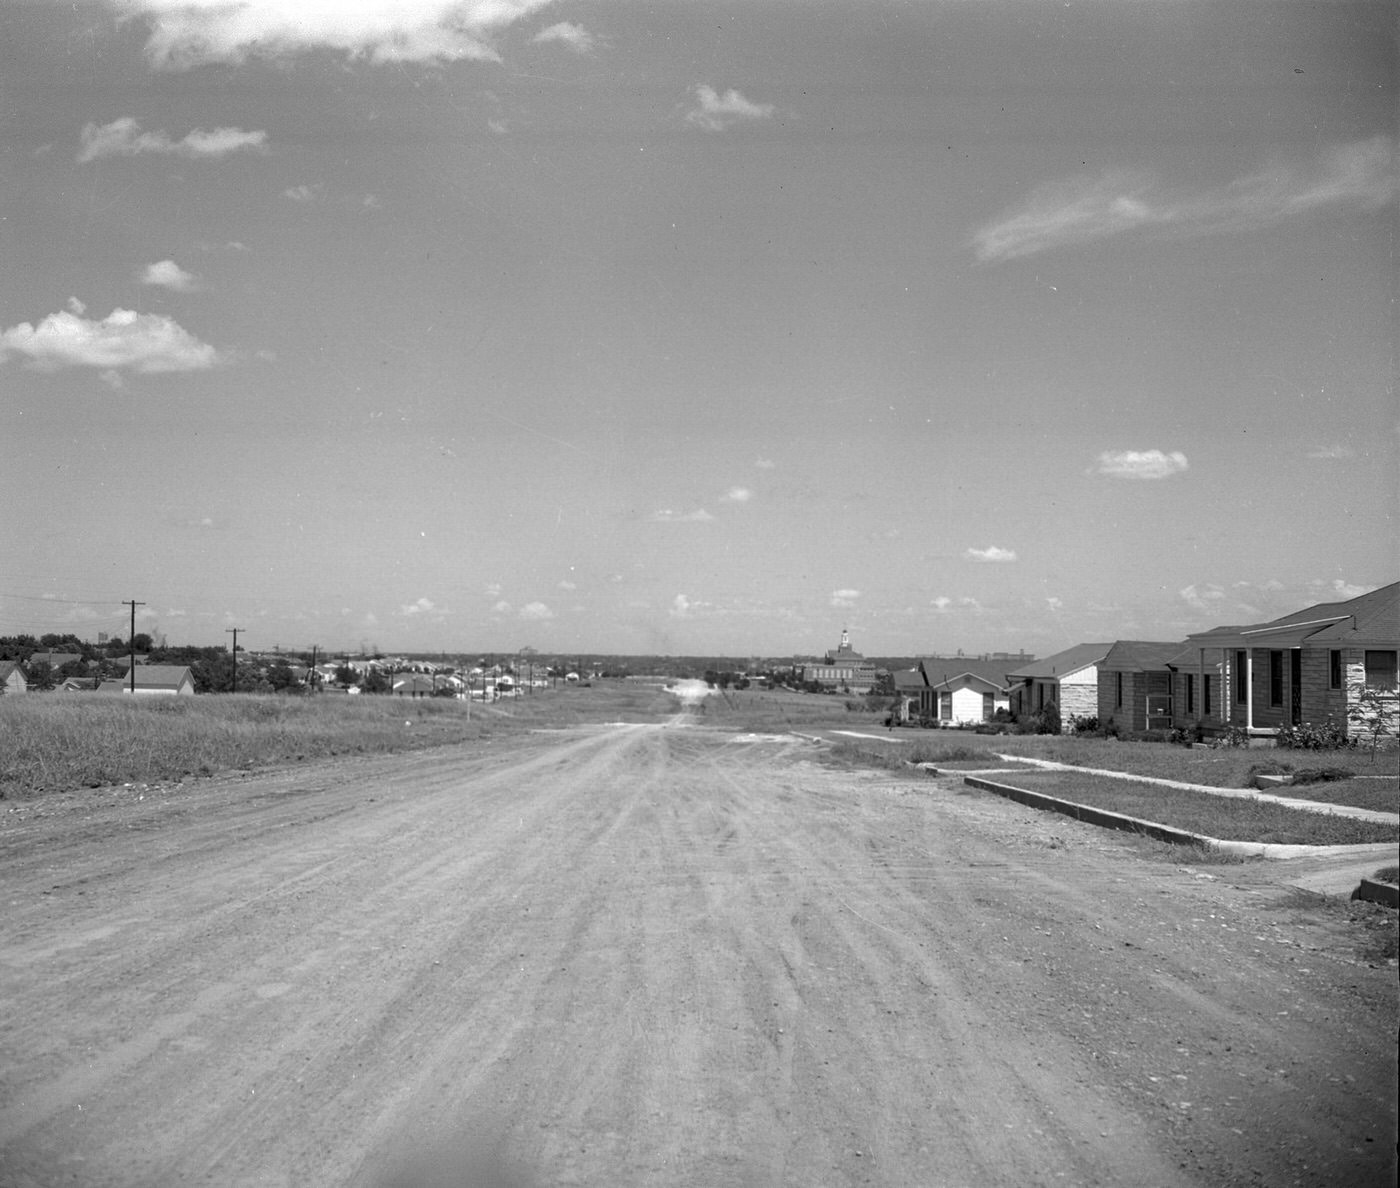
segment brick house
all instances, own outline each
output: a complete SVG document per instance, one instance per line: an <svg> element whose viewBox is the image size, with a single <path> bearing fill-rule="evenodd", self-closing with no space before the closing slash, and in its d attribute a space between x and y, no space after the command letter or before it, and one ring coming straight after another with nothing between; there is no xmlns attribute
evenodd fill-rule
<svg viewBox="0 0 1400 1188"><path fill-rule="evenodd" d="M1098 667L1113 646L1109 643L1087 643L1078 645L1016 669L1005 675L1010 688L1009 709L1018 718L1035 713L1050 705L1058 706L1063 721L1067 724L1071 716L1093 717L1098 715Z"/></svg>
<svg viewBox="0 0 1400 1188"><path fill-rule="evenodd" d="M1167 729L1174 725L1173 698L1174 670L1171 663L1183 652L1182 642L1137 641L1121 640L1113 644L1097 667L1097 715L1102 724L1112 723L1124 730L1135 731Z"/></svg>
<svg viewBox="0 0 1400 1188"><path fill-rule="evenodd" d="M1400 648L1400 582L1345 601L1319 604L1269 622L1248 626L1223 627L1188 636L1188 647L1200 657L1183 671L1204 669L1208 654L1217 650L1221 657L1224 722L1260 736L1275 735L1279 729L1307 723L1320 724L1329 719L1346 725L1349 735L1366 735L1366 725L1349 719L1366 693L1380 693L1393 735L1400 720L1400 703L1397 699L1397 652Z"/></svg>

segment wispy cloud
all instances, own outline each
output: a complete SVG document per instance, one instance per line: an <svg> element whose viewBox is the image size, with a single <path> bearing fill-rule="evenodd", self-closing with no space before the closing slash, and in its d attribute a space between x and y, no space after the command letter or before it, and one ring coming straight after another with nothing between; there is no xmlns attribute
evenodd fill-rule
<svg viewBox="0 0 1400 1188"><path fill-rule="evenodd" d="M179 292L192 292L200 286L196 276L182 268L173 261L167 259L147 266L141 273L141 284L166 288Z"/></svg>
<svg viewBox="0 0 1400 1188"><path fill-rule="evenodd" d="M158 69L185 69L205 62L241 62L250 57L276 57L327 48L377 63L418 61L501 60L490 38L517 21L546 6L549 0L357 0L341 3L290 3L280 0L114 0L120 8L145 18L151 32L145 48L148 61Z"/></svg>
<svg viewBox="0 0 1400 1188"><path fill-rule="evenodd" d="M831 592L830 605L835 608L850 608L855 606L857 601L861 596L861 591L857 589L843 588Z"/></svg>
<svg viewBox="0 0 1400 1188"><path fill-rule="evenodd" d="M1192 584L1181 589L1178 594L1188 606L1197 611L1218 610L1220 605L1227 597L1226 591L1220 586L1208 583L1204 585Z"/></svg>
<svg viewBox="0 0 1400 1188"><path fill-rule="evenodd" d="M437 609L433 601L425 597L421 597L413 603L401 606L400 613L405 616L410 617L431 613Z"/></svg>
<svg viewBox="0 0 1400 1188"><path fill-rule="evenodd" d="M1279 164L1239 178L1222 188L1197 192L1165 190L1153 175L1143 172L1115 171L1060 181L1035 190L1021 208L978 230L972 239L978 258L987 261L1007 260L1138 230L1160 230L1187 236L1262 228L1320 208L1337 206L1374 210L1394 201L1400 188L1395 169L1395 141L1384 135L1335 147L1308 164Z"/></svg>
<svg viewBox="0 0 1400 1188"><path fill-rule="evenodd" d="M538 601L533 601L521 607L519 613L521 619L529 621L544 621L555 618L555 614L545 603Z"/></svg>
<svg viewBox="0 0 1400 1188"><path fill-rule="evenodd" d="M1189 469L1189 462L1185 455L1179 451L1168 453L1154 449L1143 451L1107 451L1100 454L1095 469L1097 473L1110 477L1139 480L1162 479Z"/></svg>
<svg viewBox="0 0 1400 1188"><path fill-rule="evenodd" d="M676 618L684 618L689 614L692 608L692 603L686 594L676 594L668 611L669 616Z"/></svg>
<svg viewBox="0 0 1400 1188"><path fill-rule="evenodd" d="M80 138L81 147L76 159L80 164L106 157L151 154L175 155L195 159L215 159L240 151L259 151L265 148L267 136L266 131L245 131L237 127L217 128L210 131L193 130L179 140L174 140L165 132L142 132L138 121L131 117L123 117L105 125L90 123L83 128Z"/></svg>
<svg viewBox="0 0 1400 1188"><path fill-rule="evenodd" d="M721 131L736 123L772 118L775 109L772 104L753 103L732 87L721 95L712 87L702 84L692 88L697 104L685 117L688 122L707 131L716 132Z"/></svg>
<svg viewBox="0 0 1400 1188"><path fill-rule="evenodd" d="M975 614L982 612L983 608L977 599L969 597L963 597L955 599L945 595L941 595L931 600L930 604L938 614L947 614L959 611Z"/></svg>
<svg viewBox="0 0 1400 1188"><path fill-rule="evenodd" d="M1354 456L1354 451L1349 447L1339 444L1319 446L1307 451L1307 457L1311 459L1324 460L1341 460L1350 458Z"/></svg>
<svg viewBox="0 0 1400 1188"><path fill-rule="evenodd" d="M1005 563L1017 561L1017 553L1013 550L991 545L984 549L969 547L963 554L964 559L981 563Z"/></svg>
<svg viewBox="0 0 1400 1188"><path fill-rule="evenodd" d="M700 508L687 513L679 513L669 509L660 509L647 518L653 522L688 523L707 522L713 521L715 517L704 509Z"/></svg>
<svg viewBox="0 0 1400 1188"><path fill-rule="evenodd" d="M578 54L588 54L596 46L596 37L581 26L568 22L558 22L540 31L532 40L537 43L560 42Z"/></svg>
<svg viewBox="0 0 1400 1188"><path fill-rule="evenodd" d="M282 195L292 201L302 204L307 204L317 201L322 191L322 186L318 183L313 185L300 184L283 190Z"/></svg>
<svg viewBox="0 0 1400 1188"><path fill-rule="evenodd" d="M738 486L730 488L728 492L722 497L725 502L732 502L741 503L750 501L753 497L753 493L750 489Z"/></svg>
<svg viewBox="0 0 1400 1188"><path fill-rule="evenodd" d="M13 355L25 358L31 367L45 372L74 366L104 369L113 375L121 368L144 374L205 370L225 361L219 350L195 338L169 317L117 308L100 322L81 316L82 303L70 298L69 309L51 314L35 325L25 322L0 332L0 364Z"/></svg>

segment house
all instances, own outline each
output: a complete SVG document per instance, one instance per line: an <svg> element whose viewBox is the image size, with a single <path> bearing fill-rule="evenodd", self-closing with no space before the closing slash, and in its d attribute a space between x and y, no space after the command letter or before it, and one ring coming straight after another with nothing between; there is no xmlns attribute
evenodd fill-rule
<svg viewBox="0 0 1400 1188"><path fill-rule="evenodd" d="M76 663L82 663L84 658L80 653L41 651L31 653L27 663L31 666L38 664L48 664L55 673L67 664Z"/></svg>
<svg viewBox="0 0 1400 1188"><path fill-rule="evenodd" d="M0 694L6 695L27 693L27 681L19 662L12 660L2 660L0 664Z"/></svg>
<svg viewBox="0 0 1400 1188"><path fill-rule="evenodd" d="M838 647L827 653L822 662L811 662L804 664L802 671L802 682L819 684L827 688L841 689L857 693L868 693L876 683L877 675L876 666L852 648L848 630L843 629Z"/></svg>
<svg viewBox="0 0 1400 1188"><path fill-rule="evenodd" d="M443 685L436 677L416 672L404 672L395 675L392 679L392 691L395 696L422 697L432 697Z"/></svg>
<svg viewBox="0 0 1400 1188"><path fill-rule="evenodd" d="M95 691L101 683L101 677L68 677L55 686L54 691L60 693L89 692Z"/></svg>
<svg viewBox="0 0 1400 1188"><path fill-rule="evenodd" d="M1210 657L1218 654L1223 697L1218 716L1225 725L1241 728L1254 736L1269 737L1283 729L1308 723L1319 725L1330 719L1355 736L1370 733L1364 721L1367 700L1377 700L1393 735L1400 720L1400 700L1397 696L1397 653L1400 649L1400 582L1339 602L1317 604L1281 618L1255 625L1222 627L1189 636L1187 643L1195 658L1187 659L1184 671L1204 672Z"/></svg>
<svg viewBox="0 0 1400 1188"><path fill-rule="evenodd" d="M1036 713L1051 705L1058 707L1063 721L1067 723L1072 716L1098 717L1098 667L1113 646L1109 643L1083 643L1008 672L1005 678L1011 690L1009 710L1019 718Z"/></svg>
<svg viewBox="0 0 1400 1188"><path fill-rule="evenodd" d="M918 710L923 692L927 687L920 668L893 670L891 676L896 698L892 711L895 720L903 722L919 718Z"/></svg>
<svg viewBox="0 0 1400 1188"><path fill-rule="evenodd" d="M1123 730L1134 731L1169 729L1173 727L1173 661L1179 657L1184 646L1181 642L1121 640L1114 643L1097 666L1097 716L1104 725L1111 723Z"/></svg>
<svg viewBox="0 0 1400 1188"><path fill-rule="evenodd" d="M135 683L134 692L138 695L175 695L186 696L195 694L194 680L189 667L176 665L137 665L134 670ZM133 689L130 669L126 678L102 681L96 691L100 693L131 693Z"/></svg>
<svg viewBox="0 0 1400 1188"><path fill-rule="evenodd" d="M911 701L908 712L914 716L949 725L964 725L991 720L998 710L1009 710L1010 689L1005 676L1007 659L971 659L964 657L930 657L920 660L918 668L923 684L916 704Z"/></svg>

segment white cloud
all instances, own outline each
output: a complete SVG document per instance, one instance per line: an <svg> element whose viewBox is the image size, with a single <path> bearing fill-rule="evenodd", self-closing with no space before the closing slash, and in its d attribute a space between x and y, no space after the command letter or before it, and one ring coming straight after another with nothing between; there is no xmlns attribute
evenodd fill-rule
<svg viewBox="0 0 1400 1188"><path fill-rule="evenodd" d="M707 522L714 520L714 516L702 508L686 513L678 513L670 509L661 509L652 514L649 518L652 522Z"/></svg>
<svg viewBox="0 0 1400 1188"><path fill-rule="evenodd" d="M147 266L141 276L141 284L163 287L180 292L190 292L198 288L198 280L193 274L180 267L172 260L167 259Z"/></svg>
<svg viewBox="0 0 1400 1188"><path fill-rule="evenodd" d="M1373 589L1374 587L1348 583L1341 579L1334 579L1331 584L1330 590L1338 601L1347 601L1357 598Z"/></svg>
<svg viewBox="0 0 1400 1188"><path fill-rule="evenodd" d="M771 470L776 468L776 462L770 459L764 458L758 458L755 463L756 467L765 470Z"/></svg>
<svg viewBox="0 0 1400 1188"><path fill-rule="evenodd" d="M412 603L400 607L400 613L406 616L412 616L429 613L435 610L435 604L425 596Z"/></svg>
<svg viewBox="0 0 1400 1188"><path fill-rule="evenodd" d="M68 366L84 366L110 370L124 368L143 374L203 370L216 366L225 360L214 347L198 340L170 318L117 308L102 321L89 320L72 311L70 298L70 308L45 317L37 326L25 322L0 332L0 364L12 354L26 358L30 366L42 371L55 371Z"/></svg>
<svg viewBox="0 0 1400 1188"><path fill-rule="evenodd" d="M151 154L175 155L196 159L214 159L240 151L257 151L265 148L267 133L263 131L245 131L237 127L217 128L210 131L193 130L180 140L174 140L165 132L142 132L138 121L131 117L123 117L105 125L90 123L83 128L80 138L81 146L77 159L80 164L106 157Z"/></svg>
<svg viewBox="0 0 1400 1188"><path fill-rule="evenodd" d="M541 30L533 39L536 43L560 42L566 45L576 53L587 54L594 48L596 41L593 35L581 26L567 22L560 22Z"/></svg>
<svg viewBox="0 0 1400 1188"><path fill-rule="evenodd" d="M723 498L725 502L746 502L752 499L754 493L749 489L737 486L729 489Z"/></svg>
<svg viewBox="0 0 1400 1188"><path fill-rule="evenodd" d="M835 608L852 608L861 595L861 591L856 589L842 588L831 592L830 605Z"/></svg>
<svg viewBox="0 0 1400 1188"><path fill-rule="evenodd" d="M75 296L70 296L66 303L66 308L75 315L82 316L86 311L86 305L79 299Z"/></svg>
<svg viewBox="0 0 1400 1188"><path fill-rule="evenodd" d="M322 186L318 183L313 185L307 185L303 184L287 188L283 192L283 196L295 202L304 204L316 201L322 190Z"/></svg>
<svg viewBox="0 0 1400 1188"><path fill-rule="evenodd" d="M512 606L508 601L500 600L495 603L492 609L496 612L502 614L507 614L511 612Z"/></svg>
<svg viewBox="0 0 1400 1188"><path fill-rule="evenodd" d="M1354 451L1349 447L1339 444L1319 446L1309 450L1306 456L1311 459L1326 460L1344 460L1354 456Z"/></svg>
<svg viewBox="0 0 1400 1188"><path fill-rule="evenodd" d="M572 580L565 579L558 582L558 588L563 590L570 591L577 589L577 585Z"/></svg>
<svg viewBox="0 0 1400 1188"><path fill-rule="evenodd" d="M1108 451L1100 454L1096 469L1098 473L1115 478L1147 480L1161 479L1186 470L1189 466L1186 456L1178 451L1167 453L1156 449L1144 451Z"/></svg>
<svg viewBox="0 0 1400 1188"><path fill-rule="evenodd" d="M1395 142L1383 135L1333 148L1306 165L1280 164L1239 178L1218 189L1193 193L1163 194L1152 175L1119 171L1061 181L1036 190L1019 210L976 231L972 242L981 260L1006 260L1141 229L1158 229L1192 235L1248 230L1269 226L1316 209L1335 206L1374 211L1395 200L1400 187L1394 167Z"/></svg>
<svg viewBox="0 0 1400 1188"><path fill-rule="evenodd" d="M555 617L554 613L545 603L538 601L533 601L521 607L519 613L520 618L531 621L542 621L551 619Z"/></svg>
<svg viewBox="0 0 1400 1188"><path fill-rule="evenodd" d="M969 547L963 554L964 558L975 562L998 563L1014 562L1018 559L1015 551L993 545L983 549Z"/></svg>
<svg viewBox="0 0 1400 1188"><path fill-rule="evenodd" d="M325 48L378 63L468 60L500 61L491 36L545 6L550 0L322 0L294 3L278 0L114 0L121 8L145 18L151 32L144 51L155 68L181 69L208 62L241 62L251 56L272 57Z"/></svg>
<svg viewBox="0 0 1400 1188"><path fill-rule="evenodd" d="M698 104L685 117L688 122L707 131L721 131L740 121L750 121L771 118L775 110L773 105L753 103L742 95L738 90L731 88L721 95L712 87L701 84L692 89Z"/></svg>
<svg viewBox="0 0 1400 1188"><path fill-rule="evenodd" d="M691 603L688 597L684 594L677 594L673 600L668 612L671 617L679 618L683 618L687 616L691 608Z"/></svg>
<svg viewBox="0 0 1400 1188"><path fill-rule="evenodd" d="M1226 591L1218 585L1210 584L1203 586L1191 584L1179 591L1180 597L1193 609L1203 611L1217 609L1217 604L1223 601L1227 596Z"/></svg>

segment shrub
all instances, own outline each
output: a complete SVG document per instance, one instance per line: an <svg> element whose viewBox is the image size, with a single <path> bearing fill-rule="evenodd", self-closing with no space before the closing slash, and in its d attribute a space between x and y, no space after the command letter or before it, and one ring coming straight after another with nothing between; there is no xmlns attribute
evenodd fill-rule
<svg viewBox="0 0 1400 1188"><path fill-rule="evenodd" d="M1321 751L1354 748L1357 744L1357 740L1348 736L1345 724L1336 723L1330 717L1320 725L1305 723L1281 729L1277 736L1277 745L1284 749Z"/></svg>
<svg viewBox="0 0 1400 1188"><path fill-rule="evenodd" d="M1070 733L1077 736L1098 736L1102 733L1099 718L1095 715L1071 715L1070 717Z"/></svg>

